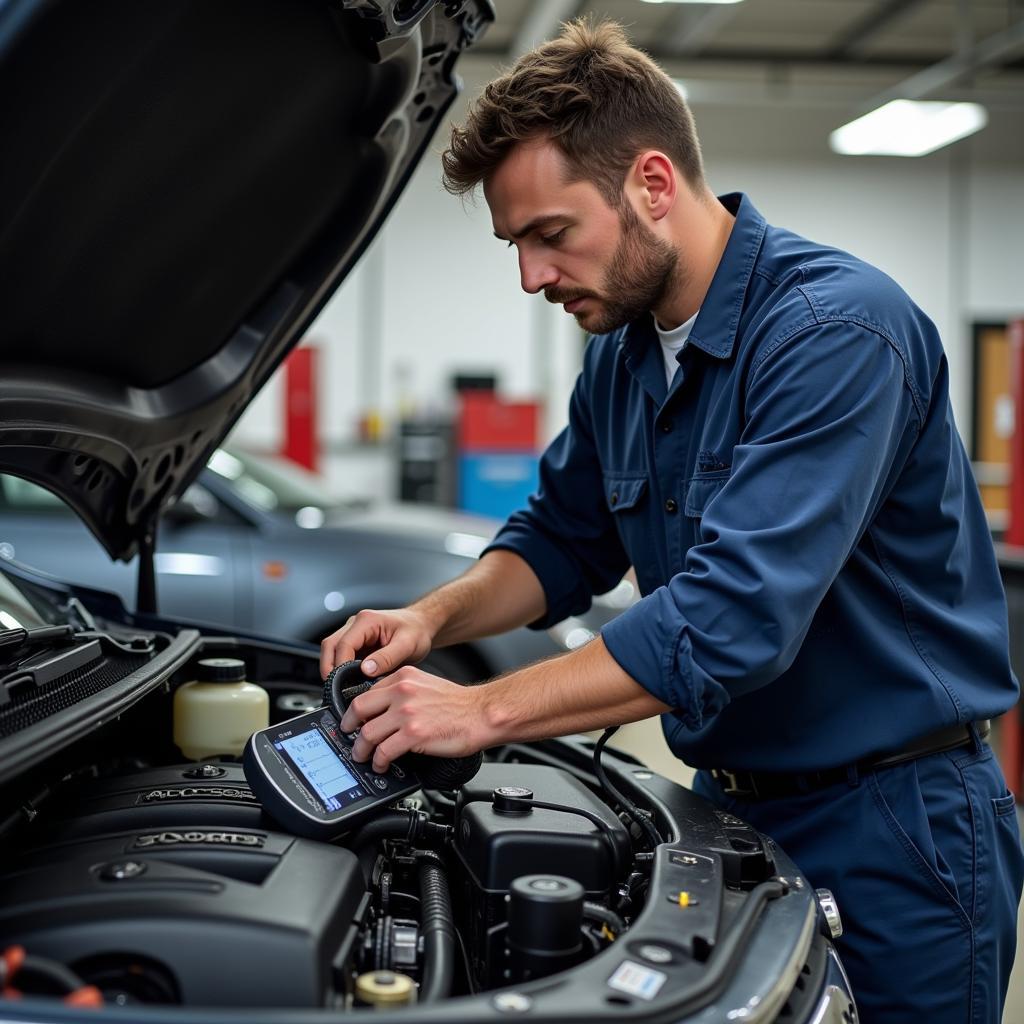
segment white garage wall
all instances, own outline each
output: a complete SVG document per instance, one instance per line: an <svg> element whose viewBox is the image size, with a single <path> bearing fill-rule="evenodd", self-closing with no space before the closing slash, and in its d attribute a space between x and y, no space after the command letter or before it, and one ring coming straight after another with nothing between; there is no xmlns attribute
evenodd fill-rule
<svg viewBox="0 0 1024 1024"><path fill-rule="evenodd" d="M450 404L448 381L453 372L496 372L506 396L546 398L548 437L563 425L566 398L579 361L581 335L563 311L519 290L515 254L494 238L485 203L464 204L441 189L439 157L445 134L440 133L376 243L309 332L308 342L321 349L320 421L328 479L344 492L392 493L394 482L386 448L369 451L355 444L359 415L373 410L392 425L401 411L437 412ZM839 158L827 151L827 132L845 119L845 109L694 106L711 184L716 191L745 190L769 221L849 250L881 267L899 282L940 327L949 356L957 417L965 436L969 426L971 321L1024 316L1024 168L1009 163L979 162L968 142L922 159ZM274 381L250 408L235 435L240 442L264 449L280 446L283 395ZM468 94L486 80L478 72Z"/></svg>
<svg viewBox="0 0 1024 1024"><path fill-rule="evenodd" d="M970 224L966 241L969 260L966 288L966 309L978 319L1005 319L1024 315L1024 170L1020 167L990 168L972 177L969 187Z"/></svg>

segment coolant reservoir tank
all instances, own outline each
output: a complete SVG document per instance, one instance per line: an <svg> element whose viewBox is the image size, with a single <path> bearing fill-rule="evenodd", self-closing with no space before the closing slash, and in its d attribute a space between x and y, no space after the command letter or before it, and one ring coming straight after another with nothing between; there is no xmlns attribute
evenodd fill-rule
<svg viewBox="0 0 1024 1024"><path fill-rule="evenodd" d="M242 660L231 658L208 658L198 662L196 680L185 683L175 691L173 705L173 740L187 759L201 760L218 755L240 756L249 737L253 732L267 727L269 723L269 700L267 692L261 687L246 680L246 667Z"/></svg>

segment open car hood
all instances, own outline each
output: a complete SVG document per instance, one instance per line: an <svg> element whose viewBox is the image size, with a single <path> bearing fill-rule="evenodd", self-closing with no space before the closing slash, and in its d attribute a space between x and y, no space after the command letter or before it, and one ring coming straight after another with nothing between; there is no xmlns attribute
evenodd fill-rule
<svg viewBox="0 0 1024 1024"><path fill-rule="evenodd" d="M151 531L161 508L183 492L255 394L298 340L379 229L458 89L455 59L495 17L490 0L168 0L158 4L121 0L0 0L0 133L6 158L0 162L0 468L44 485L72 506L113 557L128 561Z"/></svg>

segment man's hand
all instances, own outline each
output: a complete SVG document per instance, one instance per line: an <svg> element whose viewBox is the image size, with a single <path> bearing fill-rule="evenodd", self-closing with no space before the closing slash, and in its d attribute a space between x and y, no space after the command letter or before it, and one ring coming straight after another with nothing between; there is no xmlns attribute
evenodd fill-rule
<svg viewBox="0 0 1024 1024"><path fill-rule="evenodd" d="M364 610L349 619L343 627L321 642L320 674L325 678L336 664L362 657L364 674L371 677L387 675L404 665L422 660L434 646L443 647L501 633L534 621L544 615L546 602L542 586L531 568L519 555L503 550L487 552L460 577L425 595L408 608L383 611Z"/></svg>
<svg viewBox="0 0 1024 1024"><path fill-rule="evenodd" d="M411 609L384 610L364 610L349 618L343 627L321 642L320 667L322 677L326 678L334 666L358 658L363 658L362 670L366 676L375 677L393 672L403 665L420 661L430 652L434 635L425 618Z"/></svg>
<svg viewBox="0 0 1024 1024"><path fill-rule="evenodd" d="M481 698L484 688L462 686L410 667L405 667L383 679L351 702L341 721L341 729L345 732L361 730L353 745L352 757L361 763L372 757L373 771L384 772L394 760L409 752L445 757L459 757L474 753L489 744L485 732Z"/></svg>
<svg viewBox="0 0 1024 1024"><path fill-rule="evenodd" d="M361 729L352 750L356 760L373 759L373 770L382 771L395 759L409 752L445 757L463 757L494 745L565 735L635 721L671 710L624 672L598 638L575 651L525 667L484 685L464 687L407 666L386 677L351 702L340 724L345 733Z"/></svg>

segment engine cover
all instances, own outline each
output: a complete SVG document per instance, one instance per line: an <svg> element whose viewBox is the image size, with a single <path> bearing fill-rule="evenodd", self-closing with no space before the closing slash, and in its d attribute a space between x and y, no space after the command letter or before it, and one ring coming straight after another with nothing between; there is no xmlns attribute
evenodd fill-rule
<svg viewBox="0 0 1024 1024"><path fill-rule="evenodd" d="M18 944L63 963L108 992L132 992L133 979L146 974L150 988L141 998L199 1006L272 1007L322 1007L331 1005L337 988L331 965L342 962L356 935L355 920L366 889L357 857L350 850L295 838L263 827L243 781L233 779L234 766L218 779L182 778L195 765L89 783L67 807L68 817L51 821L31 849L0 876L0 946Z"/></svg>
<svg viewBox="0 0 1024 1024"><path fill-rule="evenodd" d="M273 824L266 817L246 781L240 764L186 764L122 773L115 777L88 780L63 792L58 803L47 808L45 833L64 839L146 828L157 828L178 825L273 829Z"/></svg>

